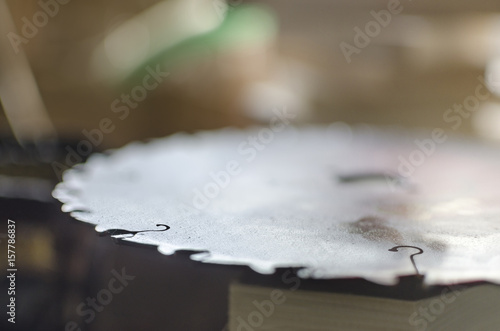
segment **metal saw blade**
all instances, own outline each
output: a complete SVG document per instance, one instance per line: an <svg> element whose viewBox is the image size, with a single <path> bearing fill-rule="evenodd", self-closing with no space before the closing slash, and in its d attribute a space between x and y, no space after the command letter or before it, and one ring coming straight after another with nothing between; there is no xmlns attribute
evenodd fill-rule
<svg viewBox="0 0 500 331"><path fill-rule="evenodd" d="M171 254L179 250L195 251L191 258L202 262L249 266L260 273L271 273L278 267L301 267L300 277L323 278L361 277L382 284L394 284L401 275L422 274L426 284L447 284L480 280L500 283L500 149L477 142L444 136L437 142L431 133L415 133L364 126L350 128L336 122L331 126L289 127L279 132L266 127L243 130L228 129L191 135L179 134L145 143L134 143L106 155L94 155L83 165L66 172L53 194L76 219L96 225L96 230L123 240L158 246L160 253Z"/></svg>

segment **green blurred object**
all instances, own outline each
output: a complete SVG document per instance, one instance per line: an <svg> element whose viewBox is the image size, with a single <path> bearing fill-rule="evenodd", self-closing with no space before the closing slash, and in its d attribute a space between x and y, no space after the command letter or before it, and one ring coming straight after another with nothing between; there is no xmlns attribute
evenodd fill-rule
<svg viewBox="0 0 500 331"><path fill-rule="evenodd" d="M256 44L266 43L272 41L277 34L278 26L275 16L265 7L258 5L241 5L230 10L221 24L213 30L186 39L172 46L167 47L152 56L134 70L123 82L123 88L131 87L141 83L144 75L144 68L149 66L154 67L160 64L165 71L170 67L183 63L203 58L206 53L199 50L216 51L221 51L233 49L240 47L247 47Z"/></svg>

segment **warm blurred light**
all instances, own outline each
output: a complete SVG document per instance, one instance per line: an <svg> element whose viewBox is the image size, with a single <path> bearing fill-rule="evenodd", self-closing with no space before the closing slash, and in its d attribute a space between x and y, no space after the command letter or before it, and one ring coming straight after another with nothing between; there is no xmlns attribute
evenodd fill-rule
<svg viewBox="0 0 500 331"><path fill-rule="evenodd" d="M259 121L267 121L274 117L273 109L286 107L291 110L298 116L297 120L303 119L310 115L312 108L311 103L315 92L319 85L319 78L312 68L303 63L275 55L272 58L272 62L269 66L270 70L266 70L268 76L266 80L258 80L247 85L244 89L241 100L243 108L248 116Z"/></svg>
<svg viewBox="0 0 500 331"><path fill-rule="evenodd" d="M245 89L243 98L244 108L246 112L251 118L262 121L267 121L275 115L272 110L276 108L288 107L302 110L306 108L303 98L284 86L274 82L258 82L251 84Z"/></svg>
<svg viewBox="0 0 500 331"><path fill-rule="evenodd" d="M454 34L452 39L456 46L456 56L461 58L469 63L482 69L490 59L500 54L500 40L498 37L500 34L500 16L497 14L484 14L482 15L473 15L458 22L453 27Z"/></svg>
<svg viewBox="0 0 500 331"><path fill-rule="evenodd" d="M485 74L485 79L486 85L490 91L494 94L498 96L500 96L500 56L499 58L498 56L493 59L489 61L486 67ZM500 31L499 34L500 36Z"/></svg>
<svg viewBox="0 0 500 331"><path fill-rule="evenodd" d="M118 28L111 34L106 37L104 41L105 52L110 64L119 69L129 69L146 58L150 45L150 35L147 27L137 20L132 20Z"/></svg>
<svg viewBox="0 0 500 331"><path fill-rule="evenodd" d="M500 103L496 102L489 102L482 105L474 115L473 120L473 126L477 133L481 136L485 138L493 140L500 141Z"/></svg>
<svg viewBox="0 0 500 331"><path fill-rule="evenodd" d="M211 1L199 0L171 0L160 2L123 23L107 35L94 52L92 63L94 75L100 79L110 80L115 82L119 81L136 69L150 57L165 49L191 36L208 31L218 26L222 20L221 13L215 10Z"/></svg>
<svg viewBox="0 0 500 331"><path fill-rule="evenodd" d="M466 65L483 68L490 59L500 54L500 15L494 14L475 14L463 16L435 17L427 15L398 15L379 38L377 42L386 45L403 47L406 51L407 56L415 63L424 67L440 67L451 64Z"/></svg>

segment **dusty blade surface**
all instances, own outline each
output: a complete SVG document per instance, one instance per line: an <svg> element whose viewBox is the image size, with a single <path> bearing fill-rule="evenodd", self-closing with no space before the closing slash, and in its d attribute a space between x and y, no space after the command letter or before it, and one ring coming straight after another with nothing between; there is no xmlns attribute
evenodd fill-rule
<svg viewBox="0 0 500 331"><path fill-rule="evenodd" d="M157 245L160 252L170 255L177 250L192 250L201 252L190 257L195 260L212 263L248 265L261 273L271 273L277 267L303 267L300 276L316 278L361 277L383 284L395 284L399 275L423 274L427 284L442 284L479 280L500 283L500 150L473 142L450 138L440 144L413 169L403 168L408 178L400 177L400 156L407 160L417 148L414 139L430 139L430 133L413 138L401 132L365 127L352 128L337 124L299 129L290 127L280 132L259 128L244 131L226 130L189 135L181 134L143 144L134 143L107 155L95 155L84 165L65 173L64 180L54 191L54 196L64 203L63 210L80 220L97 225L96 230L133 242ZM257 137L257 146L248 137ZM418 161L417 152L412 159Z"/></svg>

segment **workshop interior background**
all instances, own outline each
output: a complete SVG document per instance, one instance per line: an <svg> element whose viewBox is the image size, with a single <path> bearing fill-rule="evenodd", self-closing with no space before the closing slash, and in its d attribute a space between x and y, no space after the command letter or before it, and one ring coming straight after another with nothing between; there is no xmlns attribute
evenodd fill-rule
<svg viewBox="0 0 500 331"><path fill-rule="evenodd" d="M115 244L110 238L97 237L92 227L72 220L50 194L65 168L81 162L92 153L120 147L134 141L166 136L174 133L267 124L276 109L287 108L298 114L295 125L342 122L351 125L375 125L446 130L449 135L466 135L497 146L500 141L500 2L492 0L469 1L391 0L364 1L234 0L86 0L0 0L0 212L0 253L2 264L1 306L6 306L7 272L7 219L16 220L17 309L16 327L21 330L73 330L73 324L82 330L222 330L227 320L227 284L242 268L208 266L201 267L179 254L172 257L161 256L156 251ZM106 285L114 270L124 268L137 278L88 322L78 311L79 305ZM1 330L11 327L2 312Z"/></svg>

